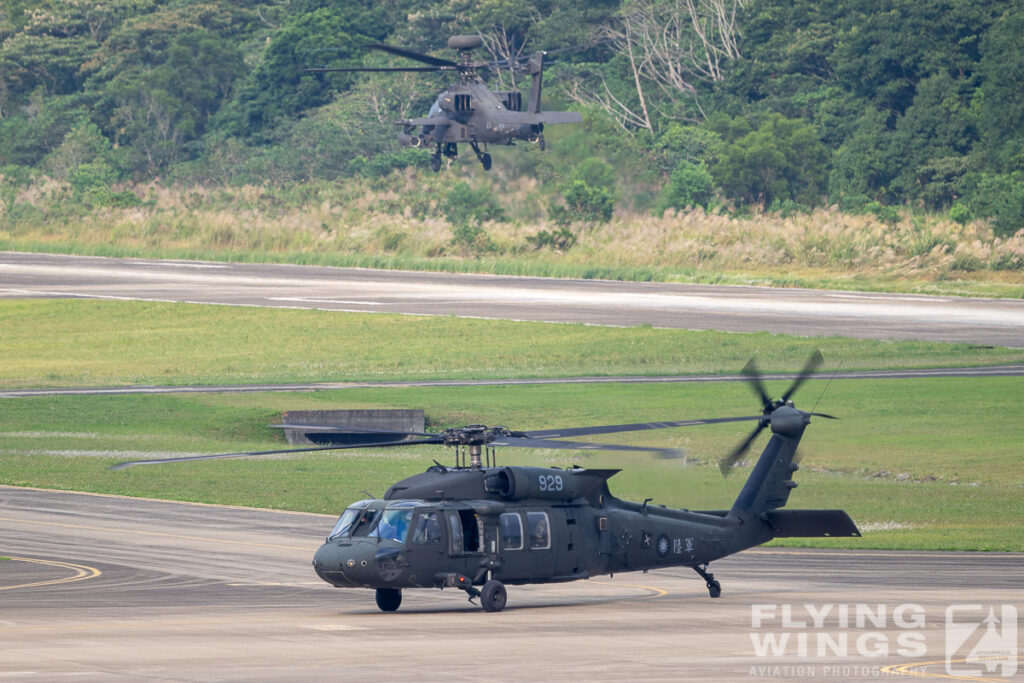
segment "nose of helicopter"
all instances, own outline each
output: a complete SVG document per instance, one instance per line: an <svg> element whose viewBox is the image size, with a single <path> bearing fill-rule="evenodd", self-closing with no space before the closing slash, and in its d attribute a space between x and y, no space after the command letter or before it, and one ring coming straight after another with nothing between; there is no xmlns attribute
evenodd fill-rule
<svg viewBox="0 0 1024 683"><path fill-rule="evenodd" d="M401 548L385 544L363 541L361 542L328 542L321 546L315 553L312 564L317 575L326 582L338 587L378 586L383 582L391 581L398 578L404 558Z"/></svg>
<svg viewBox="0 0 1024 683"><path fill-rule="evenodd" d="M317 575L326 582L339 587L351 587L363 585L369 576L360 576L373 570L360 545L334 543L328 542L321 546L316 552L313 559L313 567Z"/></svg>

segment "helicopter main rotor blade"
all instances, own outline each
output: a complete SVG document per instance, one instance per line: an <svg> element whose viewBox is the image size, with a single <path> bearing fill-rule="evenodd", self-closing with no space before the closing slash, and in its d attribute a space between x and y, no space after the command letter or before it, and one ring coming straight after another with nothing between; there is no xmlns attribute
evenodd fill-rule
<svg viewBox="0 0 1024 683"><path fill-rule="evenodd" d="M291 423L270 424L270 428L290 429L309 432L346 433L361 433L410 437L439 437L438 433L406 431L399 431L384 429L355 427L346 425L326 425Z"/></svg>
<svg viewBox="0 0 1024 683"><path fill-rule="evenodd" d="M384 44L370 44L365 46L369 48L378 50L417 61L437 67L458 67L457 63L448 59L438 58L404 49Z"/></svg>
<svg viewBox="0 0 1024 683"><path fill-rule="evenodd" d="M445 70L454 70L454 67L440 66L427 66L425 67L313 67L302 69L301 72L306 73L345 72L433 72Z"/></svg>
<svg viewBox="0 0 1024 683"><path fill-rule="evenodd" d="M282 454L364 448L387 447L395 447L428 444L444 444L443 439L432 438L413 441L399 442L392 441L376 443L362 444L339 445L247 452L220 454L209 454L160 459L130 461L118 463L107 469L111 470L122 470L132 466L166 464L196 461L226 459Z"/></svg>
<svg viewBox="0 0 1024 683"><path fill-rule="evenodd" d="M574 428L539 430L531 430L527 432L530 438L554 438L571 437L659 429L754 420L760 420L763 416L749 416L657 422L627 424Z"/></svg>
<svg viewBox="0 0 1024 683"><path fill-rule="evenodd" d="M494 446L527 448L577 450L598 450L654 453L666 457L680 457L680 451L676 449L596 443L566 441L525 437L510 437L495 439L487 445Z"/></svg>

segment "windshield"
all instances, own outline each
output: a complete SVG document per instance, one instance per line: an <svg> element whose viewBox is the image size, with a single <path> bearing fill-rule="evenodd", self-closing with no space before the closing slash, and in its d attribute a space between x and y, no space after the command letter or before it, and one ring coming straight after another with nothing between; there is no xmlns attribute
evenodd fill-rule
<svg viewBox="0 0 1024 683"><path fill-rule="evenodd" d="M356 534L365 535L366 531L366 525L371 522L376 512L367 508L370 501L360 501L347 508L340 517L328 537L328 541L343 537L348 537Z"/></svg>
<svg viewBox="0 0 1024 683"><path fill-rule="evenodd" d="M413 513L413 509L389 509L383 511L378 521L370 532L368 536L395 540L404 544Z"/></svg>
<svg viewBox="0 0 1024 683"><path fill-rule="evenodd" d="M347 509L341 516L328 537L328 540L333 540L340 537L350 536L354 524L361 510Z"/></svg>

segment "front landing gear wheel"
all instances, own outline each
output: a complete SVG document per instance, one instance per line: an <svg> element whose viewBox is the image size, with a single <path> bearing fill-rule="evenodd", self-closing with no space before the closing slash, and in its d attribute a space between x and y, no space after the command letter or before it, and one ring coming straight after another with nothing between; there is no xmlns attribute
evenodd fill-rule
<svg viewBox="0 0 1024 683"><path fill-rule="evenodd" d="M481 604L484 610L488 612L499 612L504 608L507 602L507 595L505 587L500 581L494 580L490 580L485 583L481 592Z"/></svg>
<svg viewBox="0 0 1024 683"><path fill-rule="evenodd" d="M431 168L434 173L439 172L441 166L442 160L439 154L431 157Z"/></svg>
<svg viewBox="0 0 1024 683"><path fill-rule="evenodd" d="M376 591L376 602L381 611L388 612L393 612L397 610L401 604L402 600L402 595L401 590L389 588L378 588Z"/></svg>
<svg viewBox="0 0 1024 683"><path fill-rule="evenodd" d="M480 156L480 160L485 171L489 171L492 166L492 159L490 154L485 153Z"/></svg>

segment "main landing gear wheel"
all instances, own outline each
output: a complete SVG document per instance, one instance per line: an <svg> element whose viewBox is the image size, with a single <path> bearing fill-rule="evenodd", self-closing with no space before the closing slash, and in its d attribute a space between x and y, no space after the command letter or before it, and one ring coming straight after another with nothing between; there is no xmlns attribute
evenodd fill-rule
<svg viewBox="0 0 1024 683"><path fill-rule="evenodd" d="M441 166L442 160L440 155L435 155L431 157L431 168L434 173L439 172Z"/></svg>
<svg viewBox="0 0 1024 683"><path fill-rule="evenodd" d="M485 153L481 155L480 160L485 171L489 171L492 166L492 159L490 154Z"/></svg>
<svg viewBox="0 0 1024 683"><path fill-rule="evenodd" d="M500 581L494 580L490 580L485 583L481 592L481 604L484 610L488 612L499 612L504 608L507 602L507 593L505 587Z"/></svg>
<svg viewBox="0 0 1024 683"><path fill-rule="evenodd" d="M376 591L376 602L381 611L388 612L393 612L397 610L401 604L402 600L402 594L400 589L386 588L378 588Z"/></svg>

